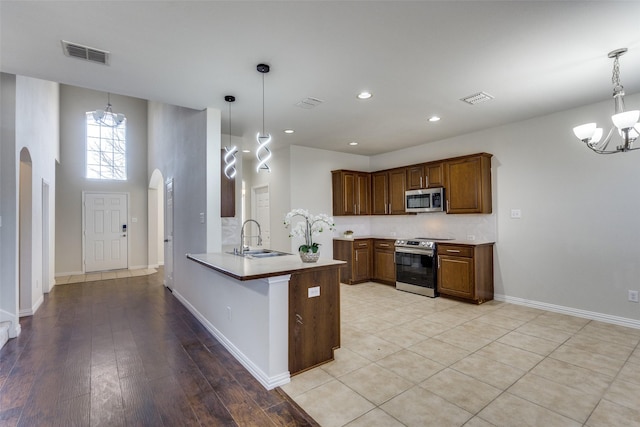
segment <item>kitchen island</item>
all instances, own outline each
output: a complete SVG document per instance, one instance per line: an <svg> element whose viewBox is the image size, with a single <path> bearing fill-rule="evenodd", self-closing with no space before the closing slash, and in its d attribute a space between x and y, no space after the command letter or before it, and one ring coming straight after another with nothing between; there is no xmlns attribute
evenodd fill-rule
<svg viewBox="0 0 640 427"><path fill-rule="evenodd" d="M342 261L320 259L317 263L302 263L298 255L286 255L267 257L245 257L227 253L206 253L202 254L187 254L188 259L194 261L190 268L194 281L183 291L174 289L174 294L199 320L250 372L265 388L270 389L288 383L290 376L334 359L333 351L340 346L340 320L339 271Z"/></svg>

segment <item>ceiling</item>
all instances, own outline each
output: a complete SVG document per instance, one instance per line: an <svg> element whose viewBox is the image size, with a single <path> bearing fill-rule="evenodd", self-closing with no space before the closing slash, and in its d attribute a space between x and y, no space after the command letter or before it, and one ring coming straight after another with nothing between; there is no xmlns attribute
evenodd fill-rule
<svg viewBox="0 0 640 427"><path fill-rule="evenodd" d="M291 144L366 155L384 153L608 99L612 94L610 50L626 46L630 51L620 60L621 80L628 94L640 91L640 32L637 25L640 2L584 1L467 1L134 1L0 1L0 71L197 109L221 108L223 133L228 133L228 105L223 96L232 94L238 99L231 106L231 131L252 146L255 135L262 127L262 74L255 69L258 63L270 64L271 72L264 75L265 128L273 137L273 148ZM61 39L111 52L108 66L63 56ZM472 106L459 100L483 90L496 99ZM324 101L313 109L298 108L295 104L310 96ZM355 98L364 89L374 94L366 101ZM434 114L443 118L434 124L426 120ZM282 133L289 128L296 130L292 135Z"/></svg>

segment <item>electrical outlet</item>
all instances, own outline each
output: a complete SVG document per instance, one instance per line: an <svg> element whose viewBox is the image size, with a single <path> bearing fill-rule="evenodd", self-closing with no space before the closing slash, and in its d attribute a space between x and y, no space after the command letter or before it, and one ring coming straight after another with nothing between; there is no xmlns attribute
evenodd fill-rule
<svg viewBox="0 0 640 427"><path fill-rule="evenodd" d="M639 295L638 291L632 290L628 290L628 300L631 302L639 303Z"/></svg>
<svg viewBox="0 0 640 427"><path fill-rule="evenodd" d="M473 235L469 234L468 236L467 234L467 240L472 241L476 240L475 239L475 235Z"/></svg>
<svg viewBox="0 0 640 427"><path fill-rule="evenodd" d="M522 218L522 213L520 209L511 209L511 215L510 215L512 219L518 219Z"/></svg>

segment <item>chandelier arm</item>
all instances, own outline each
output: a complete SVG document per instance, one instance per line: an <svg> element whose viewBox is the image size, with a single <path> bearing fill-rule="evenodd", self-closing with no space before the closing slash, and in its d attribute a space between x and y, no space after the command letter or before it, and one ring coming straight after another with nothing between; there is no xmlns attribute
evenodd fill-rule
<svg viewBox="0 0 640 427"><path fill-rule="evenodd" d="M610 142L613 135L613 132L614 128L612 127L609 131L601 146L602 147L598 149L605 152Z"/></svg>

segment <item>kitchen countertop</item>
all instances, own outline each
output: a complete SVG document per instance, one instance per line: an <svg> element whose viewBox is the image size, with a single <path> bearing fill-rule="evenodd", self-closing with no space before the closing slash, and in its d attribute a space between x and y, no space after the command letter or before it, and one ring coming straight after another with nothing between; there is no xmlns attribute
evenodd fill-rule
<svg viewBox="0 0 640 427"><path fill-rule="evenodd" d="M187 258L242 282L243 281L271 277L295 273L325 267L338 266L346 263L343 261L320 258L316 263L303 263L298 254L285 255L263 258L248 258L231 254L219 252L217 253L187 254Z"/></svg>
<svg viewBox="0 0 640 427"><path fill-rule="evenodd" d="M477 240L459 240L455 239L451 240L442 240L434 239L435 242L441 244L455 244L460 245L479 246L491 244L495 244L495 241ZM351 238L347 238L342 236L334 237L334 240L347 241L351 241L361 239L374 239L397 240L399 239L404 240L410 240L413 238L397 237L382 236L368 235L357 235Z"/></svg>

